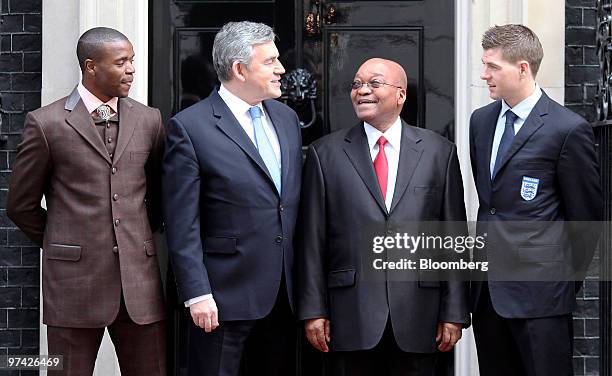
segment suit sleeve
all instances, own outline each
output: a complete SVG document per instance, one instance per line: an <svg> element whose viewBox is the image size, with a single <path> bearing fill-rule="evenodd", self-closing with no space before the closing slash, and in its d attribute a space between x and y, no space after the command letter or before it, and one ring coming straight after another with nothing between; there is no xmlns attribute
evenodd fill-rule
<svg viewBox="0 0 612 376"><path fill-rule="evenodd" d="M165 134L160 112L156 109L155 111L156 115L154 121L156 125L157 132L149 158L145 167L147 182L147 191L146 195L149 223L153 232L159 229L162 223L161 204L161 166L164 149Z"/></svg>
<svg viewBox="0 0 612 376"><path fill-rule="evenodd" d="M51 172L50 152L46 138L39 122L31 112L27 114L23 134L23 141L17 146L17 156L12 168L7 204L7 216L37 245L42 248L47 216L47 211L41 207L41 200L48 186Z"/></svg>
<svg viewBox="0 0 612 376"><path fill-rule="evenodd" d="M475 184L477 184L477 163L475 150L476 150L475 140L474 119L474 114L473 112L470 118L469 135L470 160L471 168L474 181Z"/></svg>
<svg viewBox="0 0 612 376"><path fill-rule="evenodd" d="M577 278L581 280L591 260L601 233L601 228L597 222L603 221L603 201L598 162L593 140L593 134L591 126L584 120L567 134L559 158L557 166L557 174L566 221L569 221L574 267L579 273ZM590 223L579 223L584 221L590 221Z"/></svg>
<svg viewBox="0 0 612 376"><path fill-rule="evenodd" d="M177 119L171 119L167 128L165 151L162 166L162 189L163 209L170 257L174 271L180 295L185 301L195 297L212 293L207 271L203 262L203 249L201 237L200 218L200 190L201 178L199 166L194 148L188 135L182 124Z"/></svg>
<svg viewBox="0 0 612 376"><path fill-rule="evenodd" d="M444 201L441 216L441 221L449 225L448 231L456 236L467 236L466 214L465 210L464 197L461 173L455 145L453 145L449 157L446 172L446 179L444 189ZM463 324L467 327L470 323L468 303L468 295L469 287L467 275L461 275L461 272L454 271L446 280L441 282L441 300L439 316L439 321L444 322L459 323ZM461 257L470 258L466 253L460 254L452 250L447 256L451 260L459 260Z"/></svg>
<svg viewBox="0 0 612 376"><path fill-rule="evenodd" d="M297 318L301 320L317 318L328 318L325 251L326 243L326 208L325 183L319 158L315 149L311 146L308 151L303 171L302 187L295 248L296 254L295 268L296 272L296 296Z"/></svg>

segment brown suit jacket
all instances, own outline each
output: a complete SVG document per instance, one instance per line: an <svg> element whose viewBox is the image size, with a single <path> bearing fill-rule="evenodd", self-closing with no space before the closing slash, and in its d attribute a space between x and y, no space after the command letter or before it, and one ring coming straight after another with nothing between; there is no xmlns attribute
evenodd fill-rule
<svg viewBox="0 0 612 376"><path fill-rule="evenodd" d="M13 168L8 197L7 214L22 231L43 249L43 322L49 325L67 327L104 327L113 322L119 310L122 291L129 316L138 324L147 324L164 319L163 289L151 230L159 223L160 164L163 151L164 131L159 111L127 98L119 99L119 132L114 158L110 157L76 88L70 96L29 113L26 117L23 136ZM43 195L46 201L46 210L40 205Z"/></svg>

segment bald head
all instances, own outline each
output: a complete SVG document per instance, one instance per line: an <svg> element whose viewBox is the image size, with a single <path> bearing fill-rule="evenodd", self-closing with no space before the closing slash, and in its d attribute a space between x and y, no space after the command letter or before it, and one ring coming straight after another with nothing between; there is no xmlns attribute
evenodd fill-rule
<svg viewBox="0 0 612 376"><path fill-rule="evenodd" d="M394 61L381 58L371 58L362 64L359 70L365 69L376 70L380 72L384 72L385 76L390 80L389 83L402 87L403 89L407 89L407 76L405 71L401 65Z"/></svg>
<svg viewBox="0 0 612 376"><path fill-rule="evenodd" d="M356 114L359 118L383 132L390 128L398 118L406 99L407 77L405 72L401 65L393 61L380 58L373 58L366 61L361 65L354 78L354 82L368 83L368 85L362 85L360 88L351 90L351 98Z"/></svg>

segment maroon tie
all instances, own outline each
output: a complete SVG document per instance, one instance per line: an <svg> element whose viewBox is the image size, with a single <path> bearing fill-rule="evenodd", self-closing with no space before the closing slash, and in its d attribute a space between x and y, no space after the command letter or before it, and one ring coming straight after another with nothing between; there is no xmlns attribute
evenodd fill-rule
<svg viewBox="0 0 612 376"><path fill-rule="evenodd" d="M386 201L386 196L388 176L388 163L384 148L384 146L387 142L383 135L378 139L377 143L379 146L379 151L373 163L374 165L375 172L377 176L383 197Z"/></svg>

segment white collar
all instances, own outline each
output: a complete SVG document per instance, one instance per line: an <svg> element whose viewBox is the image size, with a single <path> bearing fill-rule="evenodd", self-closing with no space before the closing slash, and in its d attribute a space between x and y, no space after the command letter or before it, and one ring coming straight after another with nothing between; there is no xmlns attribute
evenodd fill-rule
<svg viewBox="0 0 612 376"><path fill-rule="evenodd" d="M384 133L374 127L366 122L363 123L365 132L368 139L368 144L371 151L377 142L380 136L384 136L388 144L396 150L400 150L401 139L401 135L402 125L399 115L390 128L385 131Z"/></svg>
<svg viewBox="0 0 612 376"><path fill-rule="evenodd" d="M542 91L536 82L535 88L531 95L524 99L513 107L511 107L507 104L505 100L501 100L502 104L500 116L505 114L507 110L511 109L514 114L518 116L521 120L525 121L539 100L542 95Z"/></svg>
<svg viewBox="0 0 612 376"><path fill-rule="evenodd" d="M243 100L231 92L221 83L218 93L234 115L237 116L242 116L248 113L249 109L253 106ZM261 102L255 105L260 108L263 117L267 116L266 115Z"/></svg>

